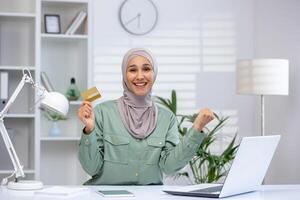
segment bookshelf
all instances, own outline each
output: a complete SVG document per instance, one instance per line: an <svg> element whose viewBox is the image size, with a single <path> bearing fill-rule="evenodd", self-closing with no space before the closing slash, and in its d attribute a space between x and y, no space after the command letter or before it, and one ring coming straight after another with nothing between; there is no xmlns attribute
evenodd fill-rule
<svg viewBox="0 0 300 200"><path fill-rule="evenodd" d="M0 13L0 71L8 72L9 76L8 90L10 96L22 77L22 69L27 66L37 83L41 83L40 76L42 71L46 72L56 91L65 94L66 90L70 83L70 78L75 76L77 85L81 90L88 89L88 75L91 67L91 17L91 0L1 0ZM79 163L77 156L78 152L78 144L82 128L77 116L77 110L81 104L81 100L70 102L70 106L67 120L58 122L62 133L60 137L54 138L48 135L52 123L45 118L44 114L38 108L37 95L30 87L25 86L4 119L5 126L11 131L11 137L26 174L26 179L38 179L48 185L53 184L67 184L72 185L81 184L88 179ZM44 28L44 17L46 13L60 15L62 34L46 34ZM12 168L11 162L0 137L0 179L6 177L12 173ZM86 12L88 16L86 20L73 35L65 35L64 31L80 11Z"/></svg>
<svg viewBox="0 0 300 200"><path fill-rule="evenodd" d="M88 88L88 73L90 68L91 58L91 34L90 25L91 5L90 1L84 0L42 0L41 3L41 50L41 71L45 72L49 78L55 90L64 94L70 84L70 78L75 77L77 86L80 90L84 90ZM87 176L82 169L78 160L78 144L81 135L82 125L77 116L77 111L82 102L80 101L70 101L69 112L66 120L58 121L58 125L61 131L61 135L57 137L49 137L49 131L53 123L47 120L41 112L41 136L40 140L41 152L41 180L46 184L81 184L87 180ZM43 20L45 14L55 14L60 16L62 34L49 34L45 33ZM72 22L81 11L86 12L88 16L75 33L71 35L64 34ZM48 174L49 171L55 171L55 173Z"/></svg>
<svg viewBox="0 0 300 200"><path fill-rule="evenodd" d="M0 13L0 72L8 72L8 96L9 98L22 78L22 69L25 67L29 68L34 78L37 78L38 59L39 43L37 39L40 24L37 14L38 9L36 0L1 0ZM39 179L39 171L40 167L39 156L39 146L38 123L39 113L34 104L36 97L35 91L30 88L30 86L25 85L9 111L5 116L4 123L8 131L17 153L24 168L26 179L31 179L35 178ZM0 179L9 176L13 171L13 167L4 144L1 136L0 139Z"/></svg>

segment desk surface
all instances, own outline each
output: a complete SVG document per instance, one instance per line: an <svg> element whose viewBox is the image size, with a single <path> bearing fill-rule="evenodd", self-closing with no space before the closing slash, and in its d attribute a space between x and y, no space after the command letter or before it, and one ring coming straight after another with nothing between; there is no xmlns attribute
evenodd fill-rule
<svg viewBox="0 0 300 200"><path fill-rule="evenodd" d="M93 186L87 188L90 188L90 192L88 193L72 196L67 197L67 199L76 199L80 200L85 199L95 200L104 199L117 199L148 200L160 200L158 199L167 200L172 200L176 199L180 200L187 199L207 199L205 198L194 197L180 196L175 196L167 194L161 191L164 188L177 187L179 186ZM300 199L300 185L263 185L260 191L252 192L245 194L237 195L232 197L224 198L227 200L263 200L278 200L287 199L291 200L296 199ZM0 200L15 200L19 199L23 200L43 200L47 199L51 200L56 199L63 199L62 197L48 196L37 196L31 191L17 191L7 190L7 188L2 186L0 189ZM94 191L101 189L124 189L130 191L135 194L135 197L107 198L104 198L100 195L94 192ZM72 186L63 186L66 187L74 187ZM211 198L207 200L212 200Z"/></svg>

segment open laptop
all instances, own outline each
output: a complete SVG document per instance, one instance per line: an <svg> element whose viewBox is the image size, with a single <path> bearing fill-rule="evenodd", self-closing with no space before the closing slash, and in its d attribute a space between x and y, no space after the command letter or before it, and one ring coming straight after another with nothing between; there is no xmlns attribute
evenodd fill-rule
<svg viewBox="0 0 300 200"><path fill-rule="evenodd" d="M176 189L169 190L169 189L163 191L170 194L176 195L193 196L215 198L219 198L226 197L243 193L254 191L259 189L266 173L280 139L280 135L274 135L272 136L244 137L241 142L233 162L226 178L224 184L203 184L188 186L181 187Z"/></svg>

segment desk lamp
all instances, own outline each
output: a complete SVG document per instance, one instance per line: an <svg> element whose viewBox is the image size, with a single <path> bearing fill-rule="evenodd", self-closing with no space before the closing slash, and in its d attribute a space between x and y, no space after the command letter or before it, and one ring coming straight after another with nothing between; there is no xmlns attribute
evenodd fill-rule
<svg viewBox="0 0 300 200"><path fill-rule="evenodd" d="M32 190L39 189L43 188L43 183L39 181L29 180L19 180L20 177L25 177L24 171L19 159L17 155L7 132L7 130L4 124L4 120L5 116L4 116L12 105L25 84L26 83L31 84L32 88L37 89L37 93L41 102L41 107L46 110L54 112L64 116L67 114L69 106L68 101L65 96L57 92L48 92L42 87L35 83L30 73L29 69L23 69L23 76L17 87L13 93L3 109L0 113L0 131L2 136L8 152L14 168L14 172L8 177L3 179L1 185L7 185L7 189L22 190ZM8 180L6 179L15 176L15 180L7 184Z"/></svg>
<svg viewBox="0 0 300 200"><path fill-rule="evenodd" d="M250 60L241 60L237 62L236 80L237 94L245 94L260 95L261 99L261 135L264 136L265 134L265 114L264 108L265 104L264 97L266 95L288 95L289 83L289 61L284 59L254 59Z"/></svg>

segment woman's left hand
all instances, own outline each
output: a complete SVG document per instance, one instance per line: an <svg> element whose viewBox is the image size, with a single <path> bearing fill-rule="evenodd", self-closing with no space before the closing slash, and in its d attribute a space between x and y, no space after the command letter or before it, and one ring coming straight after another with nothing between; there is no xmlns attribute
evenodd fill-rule
<svg viewBox="0 0 300 200"><path fill-rule="evenodd" d="M214 115L212 111L208 108L203 108L205 109L200 110L197 117L196 118L194 122L193 127L200 132L208 123L214 119Z"/></svg>

